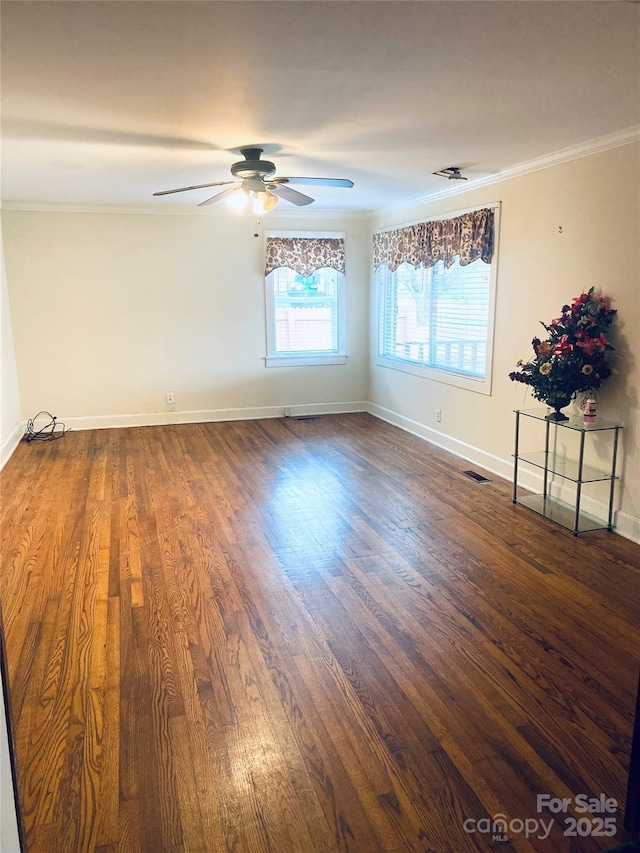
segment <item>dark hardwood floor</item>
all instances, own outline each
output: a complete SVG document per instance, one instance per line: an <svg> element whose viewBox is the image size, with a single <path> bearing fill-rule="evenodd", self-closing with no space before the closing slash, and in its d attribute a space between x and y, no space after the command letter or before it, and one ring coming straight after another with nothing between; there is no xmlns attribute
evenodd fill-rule
<svg viewBox="0 0 640 853"><path fill-rule="evenodd" d="M22 806L29 853L162 853L330 851L463 853L467 851L601 851L629 839L621 826L640 657L640 546L603 531L578 538L511 502L511 485L496 478L481 486L461 474L470 465L366 414L307 420L290 419L75 432L56 442L20 446L2 473L2 559L0 585ZM584 817L578 796L615 798L618 810ZM537 794L570 799L566 812L537 811ZM508 823L507 840L498 840L487 825L498 814Z"/></svg>

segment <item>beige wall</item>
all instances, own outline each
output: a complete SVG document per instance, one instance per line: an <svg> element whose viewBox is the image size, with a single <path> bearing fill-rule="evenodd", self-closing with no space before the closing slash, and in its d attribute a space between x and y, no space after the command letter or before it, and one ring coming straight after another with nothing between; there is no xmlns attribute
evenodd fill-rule
<svg viewBox="0 0 640 853"><path fill-rule="evenodd" d="M640 274L639 145L631 145L551 167L481 189L472 190L419 207L377 217L376 228L426 219L431 216L498 201L502 201L492 395L485 396L375 365L375 319L372 312L372 362L370 378L370 398L376 411L436 441L507 476L510 470L513 439L513 409L536 405L524 386L507 379L519 358L529 357L531 338L542 331L538 321L549 321L560 313L561 305L591 286L611 297L619 313L615 326L615 342L618 358L617 374L603 386L600 396L600 416L624 423L623 489L619 521L634 538L640 537L640 399ZM442 423L436 423L435 409L442 409Z"/></svg>
<svg viewBox="0 0 640 853"><path fill-rule="evenodd" d="M26 417L44 408L72 424L88 425L97 415L117 423L143 422L140 416L158 413L169 419L190 413L195 419L226 412L236 417L281 413L284 406L348 404L366 400L368 365L367 347L369 224L363 220L269 219L269 228L346 232L349 363L343 366L265 368L264 231L254 220L224 216L195 216L26 212L3 212L7 249L7 263L23 411ZM175 416L170 414L165 392L175 392Z"/></svg>

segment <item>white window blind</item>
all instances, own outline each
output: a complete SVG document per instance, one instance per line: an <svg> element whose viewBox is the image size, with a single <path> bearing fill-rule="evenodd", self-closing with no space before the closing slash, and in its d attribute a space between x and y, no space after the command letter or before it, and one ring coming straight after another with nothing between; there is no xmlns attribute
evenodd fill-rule
<svg viewBox="0 0 640 853"><path fill-rule="evenodd" d="M457 261L446 271L442 260L429 269L414 268L404 263L393 273L385 266L379 267L377 274L380 304L379 354L384 357L483 379L486 374L491 280L490 265L480 261L461 267Z"/></svg>

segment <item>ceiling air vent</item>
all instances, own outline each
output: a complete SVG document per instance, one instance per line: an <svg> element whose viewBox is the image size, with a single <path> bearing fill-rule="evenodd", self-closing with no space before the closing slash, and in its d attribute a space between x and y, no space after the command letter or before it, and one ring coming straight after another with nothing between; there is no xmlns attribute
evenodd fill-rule
<svg viewBox="0 0 640 853"><path fill-rule="evenodd" d="M465 181L469 179L465 177L461 174L460 167L452 166L432 173L437 176L448 178L450 180L463 180Z"/></svg>

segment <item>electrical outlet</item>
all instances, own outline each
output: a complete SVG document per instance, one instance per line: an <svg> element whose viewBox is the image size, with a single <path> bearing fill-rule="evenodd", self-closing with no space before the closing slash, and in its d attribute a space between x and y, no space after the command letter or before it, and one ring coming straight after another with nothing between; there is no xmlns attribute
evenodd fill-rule
<svg viewBox="0 0 640 853"><path fill-rule="evenodd" d="M166 403L169 404L174 404L175 402L175 393L172 391L168 391L166 394Z"/></svg>
<svg viewBox="0 0 640 853"><path fill-rule="evenodd" d="M441 409L436 409L436 420L439 424L441 422L442 418L442 413Z"/></svg>
<svg viewBox="0 0 640 853"><path fill-rule="evenodd" d="M284 407L284 416L286 417L290 417L291 413L290 407Z"/></svg>

